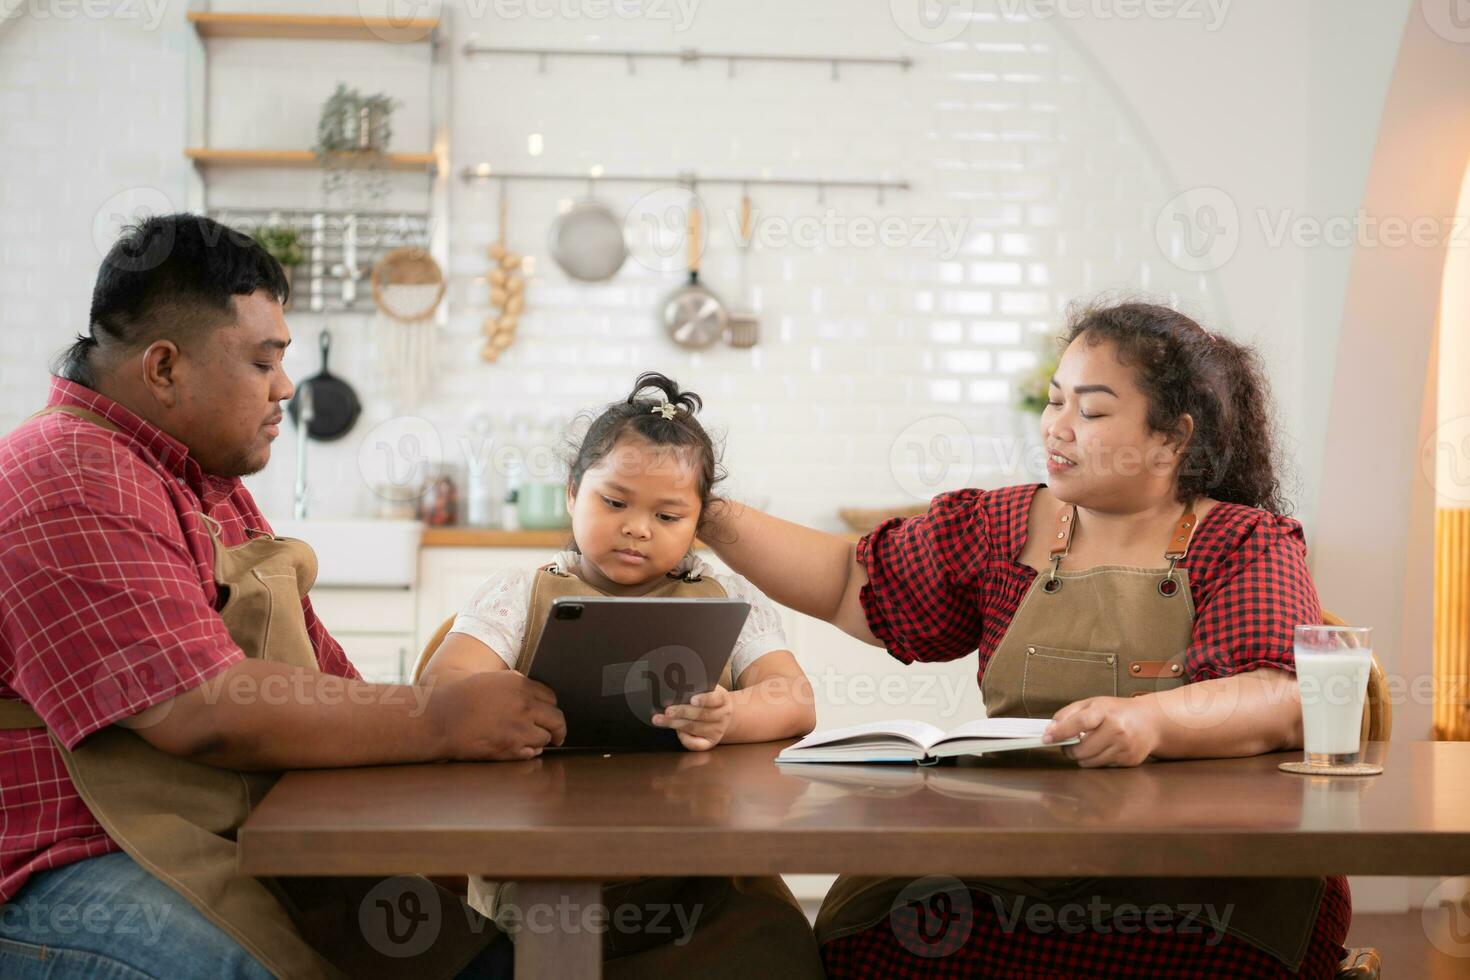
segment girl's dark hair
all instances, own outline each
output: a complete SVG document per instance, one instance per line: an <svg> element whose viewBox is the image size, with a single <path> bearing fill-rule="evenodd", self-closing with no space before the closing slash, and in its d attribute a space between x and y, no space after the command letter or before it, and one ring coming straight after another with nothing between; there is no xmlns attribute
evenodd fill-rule
<svg viewBox="0 0 1470 980"><path fill-rule="evenodd" d="M1074 308L1069 314L1064 346L1084 335L1091 345L1106 341L1114 345L1121 363L1133 370L1136 383L1148 400L1147 424L1154 432L1177 433L1181 416L1188 413L1195 422L1178 473L1177 496L1181 503L1201 494L1286 515L1290 506L1283 494L1277 470L1274 411L1262 359L1255 349L1209 332L1188 316L1168 307L1136 301Z"/></svg>
<svg viewBox="0 0 1470 980"><path fill-rule="evenodd" d="M583 475L610 453L621 437L633 435L655 446L670 447L689 452L697 474L696 490L701 500L701 528L708 515L715 485L725 478L717 446L695 416L704 404L695 392L681 390L676 382L660 373L648 372L639 376L626 399L610 405L589 423L569 465L569 485L574 495L579 491ZM678 408L669 419L654 409L667 403ZM662 395L657 398L640 398L641 393L652 388Z"/></svg>

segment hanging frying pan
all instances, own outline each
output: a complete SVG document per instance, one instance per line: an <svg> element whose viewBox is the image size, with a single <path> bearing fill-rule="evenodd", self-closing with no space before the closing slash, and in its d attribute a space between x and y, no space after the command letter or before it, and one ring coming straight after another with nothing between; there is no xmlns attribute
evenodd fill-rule
<svg viewBox="0 0 1470 980"><path fill-rule="evenodd" d="M724 304L715 293L699 282L700 238L700 212L697 198L690 204L688 237L689 255L689 282L672 292L663 302L660 313L662 326L673 341L683 347L694 349L707 348L725 335L728 323L728 312Z"/></svg>
<svg viewBox="0 0 1470 980"><path fill-rule="evenodd" d="M303 390L310 387L311 411L308 416L307 431L310 437L319 441L334 441L346 435L354 426L361 412L361 404L352 386L329 371L328 364L331 341L329 330L323 329L320 335L322 365L319 373L300 382L287 410L292 419L299 427L300 405Z"/></svg>
<svg viewBox="0 0 1470 980"><path fill-rule="evenodd" d="M551 231L550 248L552 256L559 266L572 278L583 282L596 283L611 279L624 264L627 254L623 223L605 203L590 197L576 203L556 219Z"/></svg>

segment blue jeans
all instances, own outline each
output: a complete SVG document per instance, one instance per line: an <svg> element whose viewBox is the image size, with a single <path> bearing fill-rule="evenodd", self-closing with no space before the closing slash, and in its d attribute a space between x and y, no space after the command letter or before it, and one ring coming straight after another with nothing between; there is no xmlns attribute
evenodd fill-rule
<svg viewBox="0 0 1470 980"><path fill-rule="evenodd" d="M183 980L197 976L223 980L270 980L271 974L241 947L169 887L160 882L121 851L34 874L12 901L0 906L0 977L10 980ZM512 944L503 937L480 954L459 976L471 980L512 977Z"/></svg>

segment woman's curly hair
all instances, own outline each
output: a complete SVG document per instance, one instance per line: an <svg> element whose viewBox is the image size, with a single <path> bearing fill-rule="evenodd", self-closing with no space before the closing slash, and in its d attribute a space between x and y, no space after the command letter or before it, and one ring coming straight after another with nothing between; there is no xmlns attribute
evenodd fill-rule
<svg viewBox="0 0 1470 980"><path fill-rule="evenodd" d="M1286 515L1290 505L1283 494L1276 458L1278 435L1264 363L1256 349L1209 332L1191 318L1167 306L1138 302L1125 302L1080 306L1070 311L1063 346L1083 336L1088 344L1110 342L1148 400L1147 424L1154 432L1175 433L1182 415L1191 415L1194 425L1178 472L1177 496L1181 503L1201 494Z"/></svg>

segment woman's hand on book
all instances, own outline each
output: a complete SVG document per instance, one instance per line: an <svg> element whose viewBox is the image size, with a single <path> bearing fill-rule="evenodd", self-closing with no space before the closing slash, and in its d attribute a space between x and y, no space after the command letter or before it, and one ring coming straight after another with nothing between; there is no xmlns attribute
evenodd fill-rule
<svg viewBox="0 0 1470 980"><path fill-rule="evenodd" d="M1079 736L1080 743L1063 747L1062 751L1082 767L1135 766L1145 761L1158 747L1160 736L1158 711L1148 698L1094 697L1075 702L1058 711L1042 737L1049 743Z"/></svg>
<svg viewBox="0 0 1470 980"><path fill-rule="evenodd" d="M729 727L733 714L733 702L728 691L717 685L712 691L695 695L687 705L671 705L663 711L652 716L652 722L655 726L674 729L682 745L693 752L710 750L722 740Z"/></svg>

